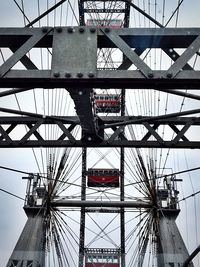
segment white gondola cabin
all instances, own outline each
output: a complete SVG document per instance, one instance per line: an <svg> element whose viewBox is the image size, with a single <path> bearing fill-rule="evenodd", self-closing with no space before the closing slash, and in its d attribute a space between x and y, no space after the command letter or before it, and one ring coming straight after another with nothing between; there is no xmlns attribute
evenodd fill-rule
<svg viewBox="0 0 200 267"><path fill-rule="evenodd" d="M85 267L120 267L120 251L115 249L108 249L96 248L94 249L85 249Z"/></svg>
<svg viewBox="0 0 200 267"><path fill-rule="evenodd" d="M119 170L117 169L88 169L88 187L119 187Z"/></svg>
<svg viewBox="0 0 200 267"><path fill-rule="evenodd" d="M119 113L121 109L121 100L120 95L116 94L108 94L110 95L104 94L96 94L94 95L96 111L98 113Z"/></svg>

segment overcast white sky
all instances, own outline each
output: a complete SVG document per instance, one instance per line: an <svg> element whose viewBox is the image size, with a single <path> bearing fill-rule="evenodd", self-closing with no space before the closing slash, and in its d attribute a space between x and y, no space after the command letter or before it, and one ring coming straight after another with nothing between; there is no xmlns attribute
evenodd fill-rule
<svg viewBox="0 0 200 267"><path fill-rule="evenodd" d="M13 249L26 220L26 216L23 210L23 201L20 200L0 191L0 267L4 267ZM191 198L181 204L182 212L178 219L178 225L186 243L191 251L200 243L200 232L198 228L197 237L195 227L199 227L200 216L199 212L200 208L200 198L198 194L195 199ZM31 149L0 149L0 165L29 172L38 172L37 164ZM199 167L199 160L200 154L199 150L183 151L171 151L167 167L172 167L175 172L189 168ZM13 0L0 1L0 27L24 27L23 17ZM199 16L200 4L200 0L185 0L181 7L178 23L178 27L200 27L200 20ZM25 196L26 184L22 179L23 174L15 173L0 169L0 187L13 193L23 198ZM194 171L190 175L186 174L177 178L183 178L183 182L179 189L182 196L186 196L192 193L200 190L200 171ZM30 20L34 19L37 15L37 11L36 0L24 0L24 5L26 13ZM29 92L19 96L21 106L27 111L33 111L34 102L31 99L29 103L27 99L34 97ZM14 97L6 97L0 99L0 106L16 109L17 106ZM178 1L172 0L166 0L166 12L165 23L171 15ZM199 102L190 100L185 102L185 109L199 108ZM158 0L157 18L161 20L162 1ZM134 20L138 28L139 24L139 17L132 13L131 23L134 28ZM69 12L69 18L67 21L68 25L76 24L76 20L72 18L71 12ZM45 1L41 1L41 11L45 9L43 5ZM168 26L174 27L175 19ZM74 0L75 2L72 1L72 6L76 5L78 1ZM35 153L39 156L40 151L39 148ZM194 135L200 135L200 132L193 132ZM171 104L176 106L176 100ZM150 1L153 6L155 1ZM20 7L22 2L18 0ZM51 5L55 1L49 1ZM45 25L45 20L42 24ZM38 157L41 162L41 157ZM196 267L198 266L196 261Z"/></svg>

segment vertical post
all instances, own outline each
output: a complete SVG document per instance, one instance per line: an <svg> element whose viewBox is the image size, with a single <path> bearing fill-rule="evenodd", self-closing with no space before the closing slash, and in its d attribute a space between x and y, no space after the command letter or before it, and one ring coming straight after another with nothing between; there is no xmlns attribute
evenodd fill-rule
<svg viewBox="0 0 200 267"><path fill-rule="evenodd" d="M158 266L168 267L169 266L178 267L182 266L185 261L189 256L189 254L186 248L183 240L177 226L175 221L179 212L179 210L172 210L166 211L162 210L160 214L159 225L159 230L158 251ZM190 267L194 267L193 263L189 263L188 266Z"/></svg>
<svg viewBox="0 0 200 267"><path fill-rule="evenodd" d="M81 208L80 229L80 233L79 250L79 267L83 267L84 259L84 254L85 236L85 207ZM82 151L82 175L81 192L81 200L86 200L86 179L87 161L87 148L83 148Z"/></svg>
<svg viewBox="0 0 200 267"><path fill-rule="evenodd" d="M43 209L41 209L39 213L31 212L28 215L28 219L16 245L10 258L8 262L7 267L11 267L16 266L23 267L27 266L34 267L45 267L45 230L46 232L45 225L45 218Z"/></svg>
<svg viewBox="0 0 200 267"><path fill-rule="evenodd" d="M121 234L120 232L121 238L121 267L125 267L125 217L124 208L121 208L120 213L120 224ZM120 151L120 201L124 201L124 148L121 148ZM125 91L123 88L121 91L121 116L124 116L125 114Z"/></svg>

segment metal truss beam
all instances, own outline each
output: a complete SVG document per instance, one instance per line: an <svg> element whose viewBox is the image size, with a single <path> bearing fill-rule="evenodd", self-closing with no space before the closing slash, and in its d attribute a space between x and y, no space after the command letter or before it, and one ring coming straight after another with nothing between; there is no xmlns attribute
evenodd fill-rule
<svg viewBox="0 0 200 267"><path fill-rule="evenodd" d="M100 9L96 8L98 9L83 9L84 13L118 13L122 14L120 13L125 13L126 10L124 9L111 9L103 8L105 9Z"/></svg>
<svg viewBox="0 0 200 267"><path fill-rule="evenodd" d="M38 29L6 28L0 29L0 47L6 47L14 51L13 55L4 62L0 67L0 88L8 88L12 87L17 88L72 88L135 88L174 89L199 89L200 85L200 71L192 69L188 63L193 56L197 53L200 48L200 29L196 28L168 29L115 29L105 29L77 27L51 29L49 28ZM126 57L129 63L137 68L136 70L97 70L97 52L98 48L118 48ZM52 48L52 64L51 69L47 70L34 69L22 70L15 70L11 68L19 61L24 62L26 53L36 47L41 47ZM168 70L152 70L141 58L135 50L145 50L151 48L161 48L169 57L174 59L174 62ZM173 52L175 48L185 49L182 55L174 54L173 58Z"/></svg>
<svg viewBox="0 0 200 267"><path fill-rule="evenodd" d="M82 26L86 24L85 17L86 14L95 13L113 14L114 13L119 14L124 14L123 23L123 27L127 28L129 26L130 8L130 4L126 1L116 1L114 2L118 2L122 4L121 8L115 8L115 5L113 5L113 9L111 5L110 8L95 8L91 7L91 9L89 5L85 5L83 4L91 1L79 0L79 15L80 25ZM106 2L105 0L101 1L98 2ZM123 4L121 3L124 2Z"/></svg>
<svg viewBox="0 0 200 267"><path fill-rule="evenodd" d="M190 135L191 131L190 130L195 128L197 134L200 126L200 117L183 117L165 118L161 119L150 117L133 117L128 117L124 116L120 117L99 117L102 127L100 130L103 131L102 139L97 139L95 136L89 139L77 138L73 135L73 130L80 125L80 121L78 117L44 117L37 115L39 117L0 117L0 147L48 147L143 147L166 148L200 148L200 135L196 134L191 137ZM145 130L142 137L135 139L125 134L127 125L143 126ZM49 125L59 128L59 133L57 137L52 137L52 139L47 139L45 136L45 127ZM166 137L162 137L160 133L163 125L167 125L173 134L172 140ZM112 129L112 134L107 137L106 128ZM22 126L26 126L27 130L22 130ZM123 128L124 133L121 132ZM120 124L124 124L121 127Z"/></svg>
<svg viewBox="0 0 200 267"><path fill-rule="evenodd" d="M52 207L103 207L124 208L152 208L152 204L144 201L92 201L86 200L88 201L79 200L81 201L75 200L67 200L61 199L63 200L58 200L51 203Z"/></svg>

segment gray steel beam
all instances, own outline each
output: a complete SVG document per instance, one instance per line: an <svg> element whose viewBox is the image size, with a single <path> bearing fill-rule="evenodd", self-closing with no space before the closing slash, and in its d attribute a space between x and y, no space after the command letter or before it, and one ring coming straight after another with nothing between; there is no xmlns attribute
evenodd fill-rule
<svg viewBox="0 0 200 267"><path fill-rule="evenodd" d="M146 121L147 121L151 124L157 123L159 127L159 125L170 125L171 128L171 124L176 125L184 125L189 121L193 120L193 125L197 125L196 126L200 125L200 117L179 117L179 116L171 118L160 119L156 117L140 116L99 116L100 120L101 120L103 125L107 124L107 128L111 127L113 123L116 123L115 126L119 126L117 125L121 123L127 122L128 125L131 120L133 121L130 124L139 125ZM28 113L27 117L11 116L0 116L0 125L16 124L16 123L20 125L34 124L38 122L41 118L43 121L43 125L48 125L46 124L52 125L57 124L58 121L62 122L64 125L69 124L73 124L80 125L80 121L78 117L76 116L44 116L41 114ZM0 108L0 111L4 110L5 113L9 109L4 109Z"/></svg>
<svg viewBox="0 0 200 267"><path fill-rule="evenodd" d="M158 266L166 267L171 266L184 266L183 264L189 256L189 254L186 248L175 221L178 214L178 211L166 211L162 210L163 213L160 214L159 224L158 241ZM187 266L193 267L194 266L191 261Z"/></svg>
<svg viewBox="0 0 200 267"><path fill-rule="evenodd" d="M18 241L8 262L7 267L19 266L19 267L23 266L44 267L45 265L45 230L46 232L45 225L45 218L43 214L43 213L42 209L41 212L34 216L33 214L29 216L25 226Z"/></svg>
<svg viewBox="0 0 200 267"><path fill-rule="evenodd" d="M143 201L99 201L79 200L81 201L75 200L66 200L63 199L59 200L55 200L51 202L52 207L104 207L123 208L144 208L144 209L153 207L152 206L151 203Z"/></svg>
<svg viewBox="0 0 200 267"><path fill-rule="evenodd" d="M0 67L0 77L3 77L16 63L25 57L26 53L30 51L46 34L48 34L49 31L45 32L45 33L41 31L37 31L34 35L30 36L30 37L26 42L25 40L24 44L17 49L10 58L5 61Z"/></svg>
<svg viewBox="0 0 200 267"><path fill-rule="evenodd" d="M14 87L25 88L29 87L36 88L73 88L107 88L116 88L139 89L169 89L173 90L174 88L179 89L186 89L191 90L200 88L200 71L186 71L184 70L180 72L173 78L168 78L169 73L166 71L152 71L149 73L149 77L145 77L140 71L136 70L113 70L97 70L95 77L89 78L86 76L80 77L73 77L69 78L65 77L56 78L51 76L51 72L47 70L11 70L2 78L0 78L0 84L1 88L10 88Z"/></svg>
<svg viewBox="0 0 200 267"><path fill-rule="evenodd" d="M115 29L109 29L110 31L115 33L123 38L131 48L160 48L164 49L171 48L186 48L194 41L196 37L200 35L200 28L167 28L163 29L155 28L117 28ZM56 28L45 27L41 28L0 28L0 47L4 47L7 48L11 47L13 48L18 47L24 43L33 35L37 35L41 32L44 32L44 38L34 45L34 47L47 48L51 48L53 43L53 37L56 32L61 31L65 29L69 30L73 29L73 32L79 31L80 27L62 27ZM98 38L98 47L112 48L117 47L111 43L99 29L94 27L81 27L89 31L94 28L96 30ZM50 33L51 28L52 30Z"/></svg>
<svg viewBox="0 0 200 267"><path fill-rule="evenodd" d="M17 50L14 54L1 65L1 88L7 88L11 87L28 88L42 87L47 88L80 88L137 88L170 89L199 89L200 85L200 71L194 70L188 65L188 61L199 50L200 44L199 37L200 39L200 28L164 29L130 29L125 28L121 29L106 29L102 30L97 28L81 27L65 27L53 29L47 28L40 29L8 28L0 29L0 47L7 47ZM48 47L52 48L52 68L48 70L13 70L11 69L32 47ZM97 48L115 48L119 49L129 60L137 66L139 70L97 70ZM136 51L141 51L148 48L160 48L173 58L174 62L168 70L153 71L141 60ZM187 48L181 56L177 55L174 56L167 50L177 48Z"/></svg>
<svg viewBox="0 0 200 267"><path fill-rule="evenodd" d="M185 262L184 261L183 267L188 267L190 262L191 262L196 255L200 252L200 244L190 255Z"/></svg>
<svg viewBox="0 0 200 267"><path fill-rule="evenodd" d="M196 133L199 131L200 121L200 117L179 117L178 115L171 117L174 114L169 114L165 116L151 117L130 117L123 116L121 117L100 117L102 137L98 139L92 138L88 139L83 137L81 140L76 138L73 134L72 130L78 125L80 125L80 120L76 117L49 117L51 116L44 117L39 114L28 113L31 117L0 117L0 147L41 147L63 147L67 146L72 147L143 147L166 148L200 148L200 135L197 134L191 139L187 133L195 128ZM136 139L126 137L126 130L124 134L120 131L129 124L136 125L143 125L146 129L144 135ZM44 133L44 125L51 125L51 127L59 127L59 136L50 140L46 140ZM164 125L168 125L174 132L173 139L169 141L166 136L165 139L159 135L159 128ZM17 140L12 137L12 131L19 125L26 125L29 131L20 133ZM113 130L113 134L107 139L105 134L102 134L107 132L103 128L110 128ZM183 114L188 115L186 110ZM154 140L149 138L154 136ZM191 113L195 111L188 111ZM5 111L8 109L2 109Z"/></svg>
<svg viewBox="0 0 200 267"><path fill-rule="evenodd" d="M85 135L86 138L89 138L91 134L92 135L97 135L97 117L94 116L94 112L91 97L92 99L92 89L87 89L81 88L83 89L75 90L70 90L69 92L73 100L75 105L75 109L80 121L80 124L82 128L82 134Z"/></svg>
<svg viewBox="0 0 200 267"><path fill-rule="evenodd" d="M124 9L109 9L105 8L101 9L99 8L95 9L91 9L87 8L82 10L86 13L125 13L126 10Z"/></svg>
<svg viewBox="0 0 200 267"><path fill-rule="evenodd" d="M178 141L177 143L173 143L173 141L165 141L161 143L157 141L146 141L136 140L138 141L132 140L121 140L123 141L116 140L109 143L107 141L97 142L95 140L86 142L79 140L75 140L77 141L73 142L69 140L34 140L28 140L22 143L22 142L14 140L10 141L9 140L7 141L0 141L0 148L20 148L43 147L97 147L101 148L106 147L126 147L131 148L129 147L136 148L159 148L188 149L199 149L200 147L200 141Z"/></svg>
<svg viewBox="0 0 200 267"><path fill-rule="evenodd" d="M189 98L191 99L200 100L200 95L193 94L181 91L173 90L165 90L159 89L161 90L157 90L160 91L171 94L177 95L183 97Z"/></svg>

